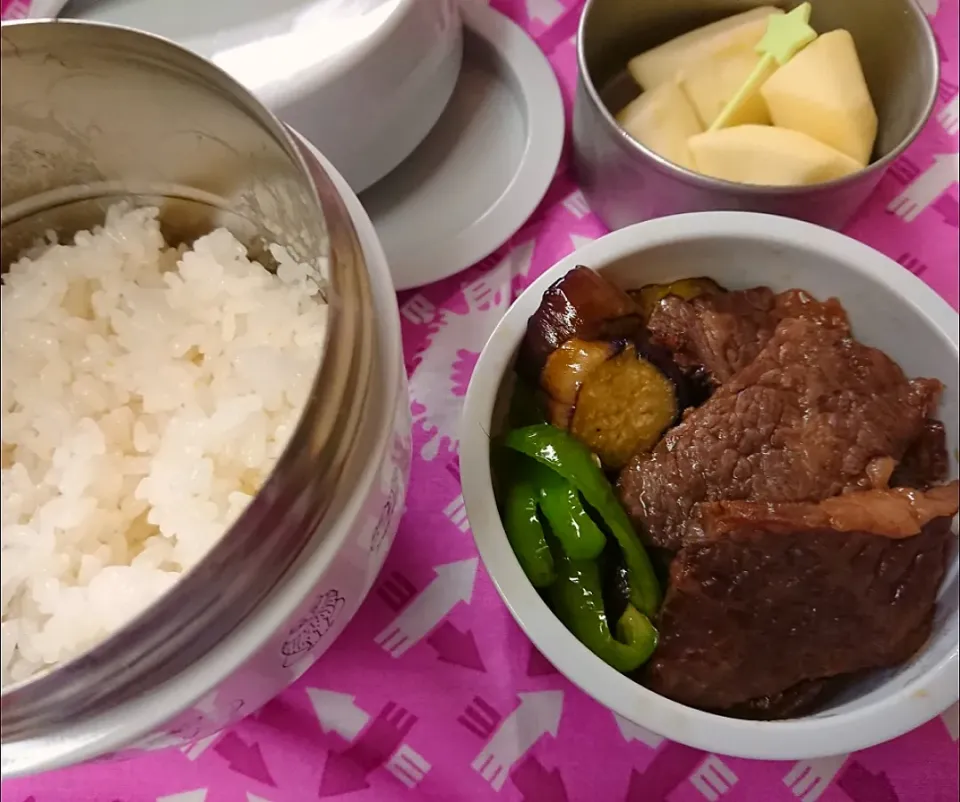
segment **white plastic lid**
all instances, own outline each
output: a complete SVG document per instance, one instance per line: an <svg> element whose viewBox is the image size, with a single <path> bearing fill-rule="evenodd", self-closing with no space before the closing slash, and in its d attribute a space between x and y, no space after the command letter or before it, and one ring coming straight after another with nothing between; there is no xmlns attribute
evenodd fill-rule
<svg viewBox="0 0 960 802"><path fill-rule="evenodd" d="M387 256L396 289L405 290L451 276L488 256L519 230L540 203L554 177L560 159L565 127L564 109L557 79L546 57L526 33L504 15L479 2L463 2L460 7L464 28L464 49L460 77L445 111L426 139L399 167L359 196L372 219Z"/></svg>
<svg viewBox="0 0 960 802"><path fill-rule="evenodd" d="M121 25L147 31L170 39L211 60L270 106L279 100L288 86L303 86L321 82L326 72L335 68L339 60L363 49L364 43L374 39L405 0L198 0L73 0L65 5L59 16Z"/></svg>

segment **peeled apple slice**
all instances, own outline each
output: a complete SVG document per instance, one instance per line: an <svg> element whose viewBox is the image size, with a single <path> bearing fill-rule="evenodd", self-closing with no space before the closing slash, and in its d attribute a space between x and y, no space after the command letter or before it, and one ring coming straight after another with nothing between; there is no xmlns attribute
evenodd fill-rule
<svg viewBox="0 0 960 802"><path fill-rule="evenodd" d="M782 14L783 10L770 6L760 6L691 31L635 57L628 64L628 69L633 78L642 88L649 90L662 84L674 80L683 67L703 60L721 52L739 47L748 50L756 46L765 32L768 18L774 14Z"/></svg>
<svg viewBox="0 0 960 802"><path fill-rule="evenodd" d="M704 129L709 127L746 81L761 60L761 56L751 48L737 47L714 55L682 70L677 81L693 106ZM769 124L771 120L765 102L759 94L754 94L740 107L729 122L730 126L745 124ZM771 74L776 68L775 64L771 69Z"/></svg>
<svg viewBox="0 0 960 802"><path fill-rule="evenodd" d="M869 162L877 132L877 117L856 51L852 36L846 30L835 30L820 36L772 75L760 89L774 125L802 132L845 154L863 166Z"/></svg>
<svg viewBox="0 0 960 802"><path fill-rule="evenodd" d="M644 93L621 110L617 117L618 122L633 138L662 157L688 169L695 169L687 144L688 138L704 130L690 102L675 82L671 82Z"/></svg>
<svg viewBox="0 0 960 802"><path fill-rule="evenodd" d="M703 133L691 137L688 144L699 172L705 175L734 182L772 186L794 186L815 184L839 178L860 170L862 165L844 154L799 131L771 126L742 125Z"/></svg>

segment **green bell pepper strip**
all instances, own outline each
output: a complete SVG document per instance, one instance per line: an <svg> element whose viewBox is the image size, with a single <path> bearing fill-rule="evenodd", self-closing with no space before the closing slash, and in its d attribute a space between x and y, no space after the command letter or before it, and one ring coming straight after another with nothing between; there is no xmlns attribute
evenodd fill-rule
<svg viewBox="0 0 960 802"><path fill-rule="evenodd" d="M611 632L604 609L600 571L596 562L588 560L573 560L563 555L557 554L557 579L547 592L554 611L575 637L609 665L623 673L630 673L647 661L655 651L658 641L658 634L650 620L631 605L627 606L617 625L617 638Z"/></svg>
<svg viewBox="0 0 960 802"><path fill-rule="evenodd" d="M531 483L540 488L539 507L550 528L566 555L574 559L596 559L606 546L606 536L586 511L576 488L566 479L536 460L525 460L524 472L528 471Z"/></svg>
<svg viewBox="0 0 960 802"><path fill-rule="evenodd" d="M504 446L538 460L571 483L600 516L619 544L627 570L630 589L630 602L639 612L652 617L658 610L661 600L661 590L649 558L638 539L630 521L605 476L594 460L590 451L570 434L549 424L539 424L509 431L502 441Z"/></svg>
<svg viewBox="0 0 960 802"><path fill-rule="evenodd" d="M527 477L517 475L511 479L504 492L503 511L503 525L512 549L525 573L536 589L550 586L556 579L555 563L545 536L544 530L537 513L540 496L539 488Z"/></svg>

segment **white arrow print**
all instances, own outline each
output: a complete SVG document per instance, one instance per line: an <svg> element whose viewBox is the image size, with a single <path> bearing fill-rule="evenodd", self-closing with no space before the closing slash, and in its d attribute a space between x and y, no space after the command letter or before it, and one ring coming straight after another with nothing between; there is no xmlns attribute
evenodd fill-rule
<svg viewBox="0 0 960 802"><path fill-rule="evenodd" d="M437 626L460 601L469 603L472 597L479 560L475 558L433 567L437 577L403 611L397 618L375 637L375 642L395 658L399 658Z"/></svg>
<svg viewBox="0 0 960 802"><path fill-rule="evenodd" d="M934 155L933 159L934 163L916 178L889 204L888 209L907 222L911 222L918 217L920 213L932 204L954 183L960 180L960 153Z"/></svg>
<svg viewBox="0 0 960 802"><path fill-rule="evenodd" d="M207 795L207 789L203 788L155 798L157 802L205 802Z"/></svg>
<svg viewBox="0 0 960 802"><path fill-rule="evenodd" d="M783 779L784 785L802 802L816 802L823 794L837 775L849 756L845 753L840 755L797 762Z"/></svg>
<svg viewBox="0 0 960 802"><path fill-rule="evenodd" d="M558 0L526 0L528 17L532 20L538 20L549 26L554 22L562 15L565 10L564 4Z"/></svg>
<svg viewBox="0 0 960 802"><path fill-rule="evenodd" d="M316 716L324 733L335 732L347 741L353 741L368 722L370 718L369 714L355 703L355 696L322 689L307 688L307 693L313 707Z"/></svg>
<svg viewBox="0 0 960 802"><path fill-rule="evenodd" d="M180 750L190 761L195 761L211 746L221 737L223 731L219 731L182 747Z"/></svg>
<svg viewBox="0 0 960 802"><path fill-rule="evenodd" d="M371 716L355 703L355 696L322 689L307 688L307 693L321 727L324 733L335 732L347 741L352 742L367 725ZM408 788L414 788L422 780L433 766L406 743L402 743L383 767Z"/></svg>
<svg viewBox="0 0 960 802"><path fill-rule="evenodd" d="M576 234L570 234L569 238L573 246L573 249L576 250L594 241L594 237L587 237Z"/></svg>
<svg viewBox="0 0 960 802"><path fill-rule="evenodd" d="M960 739L960 702L959 701L942 713L940 717L953 741L956 742Z"/></svg>
<svg viewBox="0 0 960 802"><path fill-rule="evenodd" d="M691 785L709 802L715 802L728 793L738 781L738 777L733 772L718 756L710 754L689 778Z"/></svg>
<svg viewBox="0 0 960 802"><path fill-rule="evenodd" d="M250 792L247 792L247 802L269 802L269 801Z"/></svg>
<svg viewBox="0 0 960 802"><path fill-rule="evenodd" d="M582 219L590 212L590 208L581 190L577 190L573 192L562 201L562 205L577 219Z"/></svg>
<svg viewBox="0 0 960 802"><path fill-rule="evenodd" d="M556 737L562 712L564 694L562 690L519 693L520 703L513 713L504 720L471 765L496 791L500 791L515 763L545 734Z"/></svg>
<svg viewBox="0 0 960 802"><path fill-rule="evenodd" d="M957 94L941 109L937 116L937 119L948 134L955 135L960 131L960 94Z"/></svg>
<svg viewBox="0 0 960 802"><path fill-rule="evenodd" d="M618 728L624 740L629 743L633 741L639 741L650 748L657 749L664 740L664 738L624 718L618 714L612 713Z"/></svg>

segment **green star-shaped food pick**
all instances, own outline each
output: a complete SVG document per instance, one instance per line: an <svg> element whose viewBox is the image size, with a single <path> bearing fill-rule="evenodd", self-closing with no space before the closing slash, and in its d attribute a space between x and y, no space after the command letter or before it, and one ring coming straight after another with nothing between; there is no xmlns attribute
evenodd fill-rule
<svg viewBox="0 0 960 802"><path fill-rule="evenodd" d="M710 126L711 131L726 127L737 114L745 102L750 99L777 68L786 63L802 49L816 39L818 34L809 24L811 6L808 1L786 14L769 16L765 33L755 48L762 58L745 82Z"/></svg>
<svg viewBox="0 0 960 802"><path fill-rule="evenodd" d="M771 57L777 61L779 65L783 65L802 49L817 37L817 32L808 24L811 12L810 2L805 2L785 15L770 15L766 31L754 50L766 58Z"/></svg>

